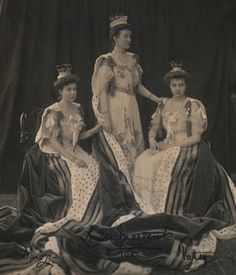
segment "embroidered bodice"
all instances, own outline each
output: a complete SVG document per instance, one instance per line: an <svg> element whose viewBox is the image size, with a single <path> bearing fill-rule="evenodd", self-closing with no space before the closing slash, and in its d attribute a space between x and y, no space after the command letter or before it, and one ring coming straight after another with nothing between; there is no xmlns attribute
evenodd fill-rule
<svg viewBox="0 0 236 275"><path fill-rule="evenodd" d="M78 141L79 135L81 131L84 126L84 121L80 104L76 103L73 103L76 111L74 115L70 114L68 118L64 116L59 104L60 103L56 103L46 108L42 117L42 122L39 130L36 137L36 142L39 142L40 147L43 152L50 153L55 153L53 149L49 145L46 141L51 137L57 138L59 142L63 145L70 144L74 147Z"/></svg>
<svg viewBox="0 0 236 275"><path fill-rule="evenodd" d="M138 64L136 55L129 53L127 53L127 58L129 58L129 61L127 65L122 65L116 62L112 56L113 55L110 55L102 61L102 64L100 68L100 74L101 79L104 83L108 83L110 84L110 88L109 93L112 94L115 90L127 93L128 94L134 94L135 90L135 89L140 82L141 81L142 69L140 65Z"/></svg>
<svg viewBox="0 0 236 275"><path fill-rule="evenodd" d="M152 115L152 124L158 126L160 129L161 125L165 129L167 134L166 137L166 141L170 142L174 142L182 140L190 136L194 133L202 134L206 129L207 125L207 118L204 106L200 101L187 97L180 110L174 111L170 110L170 99L164 99L162 103L158 105L156 112Z"/></svg>

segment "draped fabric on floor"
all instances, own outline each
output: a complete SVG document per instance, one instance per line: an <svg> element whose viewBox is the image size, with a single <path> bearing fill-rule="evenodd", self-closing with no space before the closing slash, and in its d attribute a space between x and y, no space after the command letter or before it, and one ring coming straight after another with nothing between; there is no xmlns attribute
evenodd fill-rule
<svg viewBox="0 0 236 275"><path fill-rule="evenodd" d="M48 222L53 222L61 219L67 215L71 205L70 172L66 163L61 157L43 153L39 148L38 143L27 152L24 161L23 168L18 187L18 205L17 210L7 206L0 209L0 216L1 220L0 231L0 242L11 241L15 241L23 243L28 243L31 239L34 231L40 226ZM97 136L94 142L94 148L97 148L96 152L97 156L100 160L100 174L99 181L89 203L85 213L84 224L96 223L110 225L120 216L129 214L130 211L141 210L136 200L124 174L119 169L115 159L111 160L112 151L104 139L103 143ZM50 169L52 163L54 168Z"/></svg>
<svg viewBox="0 0 236 275"><path fill-rule="evenodd" d="M236 150L235 137L236 128L233 113L233 108L230 101L230 94L234 92L235 70L236 59L233 47L235 43L234 35L235 30L234 1L207 0L201 2L193 0L168 1L158 0L138 0L134 1L124 0L68 0L36 1L24 0L20 1L0 0L0 70L1 74L0 91L0 126L1 130L0 141L0 180L1 192L12 192L16 191L17 180L20 174L23 157L23 151L19 143L19 117L23 111L33 108L44 108L55 100L53 93L52 84L56 76L54 65L62 63L72 63L74 72L78 74L81 80L79 89L78 98L84 108L88 127L94 124L94 118L91 105L92 94L90 85L93 67L95 60L99 55L108 51L108 16L112 13L123 11L128 14L133 32L133 42L131 50L139 55L142 67L144 71L143 82L151 91L161 96L168 96L169 92L165 87L162 79L164 74L169 68L168 63L172 60L185 60L186 68L191 74L193 79L190 95L202 101L206 107L209 119L209 130L208 134L213 152L217 160L225 167L228 172L235 171ZM145 139L150 117L156 106L145 99L138 98Z"/></svg>
<svg viewBox="0 0 236 275"><path fill-rule="evenodd" d="M126 176L119 168L119 164L113 153L112 147L114 143L110 143L105 134L101 133L95 136L93 146L93 154L99 160L100 178L81 221L70 220L54 232L48 232L41 236L36 232L32 240L35 229L45 222L58 220L68 211L70 203L70 196L68 179L71 175L63 176L61 172L68 173L65 161L53 154L42 153L37 145L31 148L25 158L23 169L18 188L19 192L19 202L18 211L8 207L0 209L1 224L0 229L0 266L1 272L21 271L30 274L35 271L39 272L42 268L42 274L58 274L60 268L62 274L69 274L73 271L77 274L110 274L118 268L118 264L125 261L137 265L148 266L158 273L166 264L170 267L182 269L190 264L189 260L184 260L183 253L192 253L188 241L199 240L206 233L213 229L220 229L226 226L224 222L206 217L189 219L181 216L172 216L165 213L150 215L142 215ZM216 272L213 274L222 274L222 270L231 274L234 266L227 264L228 258L235 263L235 239L224 244L221 240L215 255L208 260L206 267L201 268L201 274L211 274L208 272ZM55 236L60 250L58 254L55 246L45 245L45 252L40 252L41 260L34 255L43 248L43 243L48 239L55 240ZM121 253L126 247L129 251L134 248L139 257L128 257ZM113 224L122 215L136 217L120 224ZM47 268L55 268L59 269L51 273L47 272ZM55 169L50 169L50 159L53 160ZM49 261L47 265L42 263L46 256ZM56 206L57 212L51 212L52 206ZM36 251L28 251L27 247L36 248ZM217 264L210 263L217 260ZM190 274L199 274L194 271Z"/></svg>

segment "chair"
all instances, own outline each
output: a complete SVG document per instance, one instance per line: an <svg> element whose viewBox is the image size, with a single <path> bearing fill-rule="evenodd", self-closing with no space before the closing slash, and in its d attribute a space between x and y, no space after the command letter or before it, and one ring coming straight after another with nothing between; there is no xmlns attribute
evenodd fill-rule
<svg viewBox="0 0 236 275"><path fill-rule="evenodd" d="M35 144L35 137L40 126L42 114L43 114L44 109L39 108L35 108L35 109L25 111L21 114L20 119L20 128L21 132L20 139L20 144L22 144L25 150L26 151Z"/></svg>

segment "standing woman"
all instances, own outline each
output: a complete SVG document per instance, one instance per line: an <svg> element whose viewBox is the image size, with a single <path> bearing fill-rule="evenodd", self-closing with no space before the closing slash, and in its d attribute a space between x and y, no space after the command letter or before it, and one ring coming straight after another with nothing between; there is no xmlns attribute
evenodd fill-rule
<svg viewBox="0 0 236 275"><path fill-rule="evenodd" d="M99 123L101 123L106 131L112 133L121 147L128 163L129 172L132 172L135 159L144 149L144 143L139 112L136 95L138 93L151 100L158 103L160 100L142 85L141 80L143 71L138 62L138 56L127 51L130 47L131 43L131 33L130 26L127 21L127 16L120 16L118 15L111 18L110 29L110 38L114 46L112 52L100 56L96 61L94 69L94 73L92 78L93 100L93 105L94 111Z"/></svg>

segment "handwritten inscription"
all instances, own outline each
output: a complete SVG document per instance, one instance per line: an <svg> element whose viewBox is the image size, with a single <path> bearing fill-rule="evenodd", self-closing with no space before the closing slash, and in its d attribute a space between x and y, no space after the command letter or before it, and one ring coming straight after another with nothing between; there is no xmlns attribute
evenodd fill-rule
<svg viewBox="0 0 236 275"><path fill-rule="evenodd" d="M161 231L153 231L152 233L144 231L142 232L130 234L125 233L123 229L122 225L120 225L115 232L102 235L97 235L94 230L93 226L91 226L89 230L86 232L86 236L85 241L89 247L93 247L97 246L100 242L109 241L107 240L114 241L138 241L141 246L142 242L150 240L158 240L171 238L170 237L174 234L170 232L167 232L167 228L163 228L165 229Z"/></svg>
<svg viewBox="0 0 236 275"><path fill-rule="evenodd" d="M146 245L148 241L151 241L168 239L174 241L174 237L172 232L168 232L167 228L165 228L161 231L143 232L128 234L123 229L121 224L116 230L111 232L103 235L97 234L92 225L86 233L85 242L90 248L95 247L101 242L112 241L124 241L124 247L111 248L109 249L113 251L117 250L117 253L119 253L121 258L131 259L132 258L139 258L143 256L142 250L150 250L152 249L159 253L165 252L163 247L154 247ZM231 264L235 265L235 261L230 256L226 255L224 257L220 257L214 256L215 252L213 251L197 251L190 249L193 245L193 241L191 237L188 236L181 238L178 249L178 253L182 255L183 261L188 262L185 267L189 267L193 261L202 261L204 266L212 262L219 260L227 260ZM129 243L130 244L126 247L125 243ZM131 246L131 241L133 243Z"/></svg>
<svg viewBox="0 0 236 275"><path fill-rule="evenodd" d="M47 255L40 253L32 252L31 250L33 249L29 246L25 246L24 249L24 259L30 261L28 262L32 262L36 261L37 262L36 267L40 268L46 265L54 266L53 265L51 261L52 260L54 260L58 257L55 255Z"/></svg>

